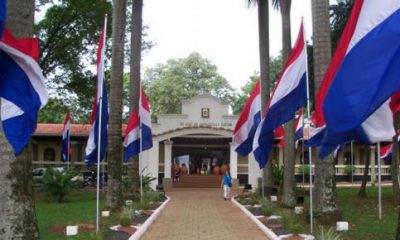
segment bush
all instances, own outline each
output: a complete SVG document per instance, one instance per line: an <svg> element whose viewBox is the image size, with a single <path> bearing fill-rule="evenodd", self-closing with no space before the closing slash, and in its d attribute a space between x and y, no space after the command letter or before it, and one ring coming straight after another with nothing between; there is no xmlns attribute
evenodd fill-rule
<svg viewBox="0 0 400 240"><path fill-rule="evenodd" d="M299 171L300 173L308 176L309 175L310 167L308 164L304 164L299 167Z"/></svg>
<svg viewBox="0 0 400 240"><path fill-rule="evenodd" d="M352 175L350 174L354 173L355 169L356 168L352 165L346 165L344 171L347 175Z"/></svg>
<svg viewBox="0 0 400 240"><path fill-rule="evenodd" d="M289 229L291 233L296 234L300 234L304 232L304 228L303 225L296 223L297 224L293 224L292 227L291 225Z"/></svg>
<svg viewBox="0 0 400 240"><path fill-rule="evenodd" d="M120 225L123 226L127 227L131 225L131 217L129 216L122 215L119 222Z"/></svg>
<svg viewBox="0 0 400 240"><path fill-rule="evenodd" d="M273 214L272 205L270 201L266 200L264 200L262 204L262 206L261 211L263 215L267 216L271 216Z"/></svg>
<svg viewBox="0 0 400 240"><path fill-rule="evenodd" d="M283 181L284 173L283 166L280 166L276 164L275 164L273 165L272 166L272 178L275 186L281 186L281 185Z"/></svg>
<svg viewBox="0 0 400 240"><path fill-rule="evenodd" d="M41 180L42 184L42 188L45 193L53 197L54 200L59 203L63 201L65 198L70 192L74 186L74 184L71 180L75 175L76 174L72 171L67 170L61 172L52 168L47 168L43 177Z"/></svg>
<svg viewBox="0 0 400 240"><path fill-rule="evenodd" d="M329 228L326 232L325 230L322 226L320 229L320 230L316 236L316 239L321 240L342 240L341 235L338 233L332 228Z"/></svg>

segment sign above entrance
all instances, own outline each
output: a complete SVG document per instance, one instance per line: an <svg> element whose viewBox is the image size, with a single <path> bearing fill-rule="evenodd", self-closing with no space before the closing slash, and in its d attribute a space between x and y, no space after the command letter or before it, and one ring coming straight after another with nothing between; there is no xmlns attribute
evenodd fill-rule
<svg viewBox="0 0 400 240"><path fill-rule="evenodd" d="M201 111L201 117L204 118L209 118L210 116L210 109L208 108L202 108Z"/></svg>

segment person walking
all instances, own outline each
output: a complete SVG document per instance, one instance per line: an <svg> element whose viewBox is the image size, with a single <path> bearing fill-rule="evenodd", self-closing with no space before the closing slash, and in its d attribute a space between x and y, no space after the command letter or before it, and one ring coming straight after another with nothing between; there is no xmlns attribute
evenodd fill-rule
<svg viewBox="0 0 400 240"><path fill-rule="evenodd" d="M230 189L232 186L232 177L230 175L229 171L226 171L221 184L221 187L223 187L223 190L224 200L226 200L230 198Z"/></svg>

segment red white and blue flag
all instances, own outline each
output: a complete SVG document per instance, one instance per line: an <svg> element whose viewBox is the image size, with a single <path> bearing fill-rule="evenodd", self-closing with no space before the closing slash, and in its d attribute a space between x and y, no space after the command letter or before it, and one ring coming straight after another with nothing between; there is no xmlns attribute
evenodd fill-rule
<svg viewBox="0 0 400 240"><path fill-rule="evenodd" d="M100 153L100 162L104 157L107 150L107 144L108 136L107 138L108 115L108 101L106 88L104 80L104 63L105 57L106 23L106 17L105 19L105 23L100 37L97 55L97 85L96 96L93 102L92 112L91 117L91 127L87 144L85 154L86 152L85 161L88 165L92 165L97 163L98 157L98 150Z"/></svg>
<svg viewBox="0 0 400 240"><path fill-rule="evenodd" d="M340 41L339 46L325 76L330 83L327 87L324 100L319 104L323 104L323 117L326 122L326 131L323 137L320 154L321 158L333 151L340 144L353 140L368 144L391 139L395 134L393 126L393 115L389 105L389 98L400 89L400 24L400 1L387 1L361 0L355 2L351 15Z"/></svg>
<svg viewBox="0 0 400 240"><path fill-rule="evenodd" d="M62 137L62 158L64 162L70 161L69 157L71 153L70 144L70 114L71 113L67 112L64 122L64 125Z"/></svg>
<svg viewBox="0 0 400 240"><path fill-rule="evenodd" d="M235 149L240 155L245 156L249 154L252 150L252 146L255 132L261 120L261 108L260 87L260 83L261 82L257 81L247 101L237 122L235 127L232 141L235 147Z"/></svg>
<svg viewBox="0 0 400 240"><path fill-rule="evenodd" d="M390 161L392 157L393 147L393 143L391 143L386 145L385 145L381 147L380 152L380 158L385 160L386 161Z"/></svg>
<svg viewBox="0 0 400 240"><path fill-rule="evenodd" d="M127 127L125 131L125 135L123 144L124 146L124 161L128 161L132 157L139 154L141 152L149 149L153 147L151 124L151 113L150 109L145 93L141 88L139 109L136 109L131 113Z"/></svg>
<svg viewBox="0 0 400 240"><path fill-rule="evenodd" d="M7 1L5 0L0 0L0 37L2 36L6 22L7 16L7 10L6 12L7 5Z"/></svg>
<svg viewBox="0 0 400 240"><path fill-rule="evenodd" d="M303 30L303 25L302 23L296 43L280 76L265 111L265 116L259 125L256 131L253 144L253 150L255 157L259 164L260 168L264 168L266 164L273 145L275 129L287 122L293 117L298 109L306 105L307 101L307 78L306 71L307 61Z"/></svg>
<svg viewBox="0 0 400 240"><path fill-rule="evenodd" d="M1 108L1 118L5 135L16 155L20 154L29 142L31 136L36 129L39 110L47 103L48 97L43 75L38 63L39 55L39 47L37 38L18 39L13 37L9 31L5 29L0 42L0 86Z"/></svg>
<svg viewBox="0 0 400 240"><path fill-rule="evenodd" d="M303 132L304 132L303 126L304 116L303 109L301 109L297 118L296 117L295 126L295 146L297 149L299 141L303 140L304 136Z"/></svg>

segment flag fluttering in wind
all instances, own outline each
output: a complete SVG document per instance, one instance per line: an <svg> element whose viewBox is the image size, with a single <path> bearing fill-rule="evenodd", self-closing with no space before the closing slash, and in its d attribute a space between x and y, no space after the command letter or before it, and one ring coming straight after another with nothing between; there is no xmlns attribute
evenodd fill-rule
<svg viewBox="0 0 400 240"><path fill-rule="evenodd" d="M295 46L294 46L287 62L278 80L270 100L264 114L265 116L259 125L256 131L253 144L253 149L255 157L259 164L260 168L264 168L266 164L273 145L274 137L274 131L293 117L298 109L306 105L307 101L307 78L306 73L307 59L305 50L305 46L303 30L303 24L301 24L299 34Z"/></svg>
<svg viewBox="0 0 400 240"><path fill-rule="evenodd" d="M252 150L253 141L255 132L257 127L261 120L261 108L260 87L260 83L258 80L246 102L238 120L235 127L232 141L235 147L236 152L243 156L248 155Z"/></svg>
<svg viewBox="0 0 400 240"><path fill-rule="evenodd" d="M128 161L131 157L137 155L141 152L152 148L153 144L152 140L151 119L151 114L150 109L145 93L141 88L139 109L136 109L131 113L127 127L125 131L125 135L123 144L124 146L124 161Z"/></svg>
<svg viewBox="0 0 400 240"><path fill-rule="evenodd" d="M303 110L302 108L299 112L299 114L295 121L295 148L297 149L299 141L303 140L304 136L304 130L303 126L304 116Z"/></svg>
<svg viewBox="0 0 400 240"><path fill-rule="evenodd" d="M68 111L67 113L64 121L64 125L62 137L62 158L64 162L70 161L69 157L71 153L70 144L70 114Z"/></svg>
<svg viewBox="0 0 400 240"><path fill-rule="evenodd" d="M5 0L0 0L0 39L3 33L6 22L7 16L7 1Z"/></svg>
<svg viewBox="0 0 400 240"><path fill-rule="evenodd" d="M88 165L92 165L96 163L98 156L98 151L100 154L100 162L104 157L107 150L107 139L108 111L108 102L107 93L104 80L104 70L105 50L106 28L106 24L105 22L103 30L101 34L98 47L97 58L97 85L96 96L93 102L91 118L91 127L87 144L85 153L86 151L85 161Z"/></svg>
<svg viewBox="0 0 400 240"><path fill-rule="evenodd" d="M6 28L0 42L0 86L1 108L1 118L5 135L16 155L20 154L29 142L31 136L36 129L39 110L47 103L48 97L43 75L38 63L39 55L39 51L38 40L34 38L20 39L14 38Z"/></svg>
<svg viewBox="0 0 400 240"><path fill-rule="evenodd" d="M380 158L385 160L386 161L390 161L392 157L393 147L393 143L391 143L384 146L381 146L380 151Z"/></svg>
<svg viewBox="0 0 400 240"><path fill-rule="evenodd" d="M321 158L333 151L336 146L354 139L367 144L388 140L394 136L393 115L389 105L389 98L397 92L400 88L400 38L400 1L370 1L356 1L340 42L331 64L326 74L331 82L323 102L323 116L326 122L326 130L322 142L320 154Z"/></svg>

